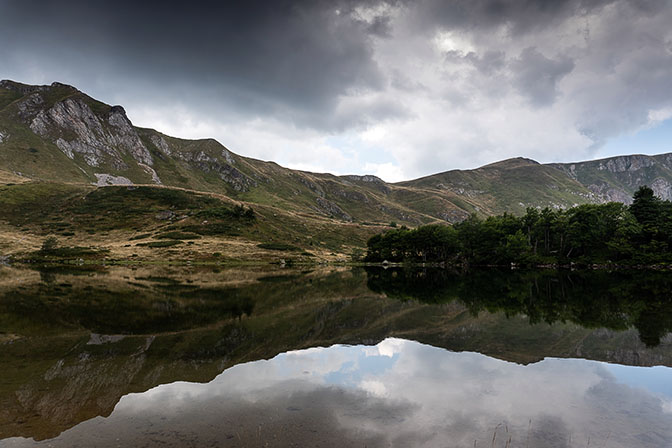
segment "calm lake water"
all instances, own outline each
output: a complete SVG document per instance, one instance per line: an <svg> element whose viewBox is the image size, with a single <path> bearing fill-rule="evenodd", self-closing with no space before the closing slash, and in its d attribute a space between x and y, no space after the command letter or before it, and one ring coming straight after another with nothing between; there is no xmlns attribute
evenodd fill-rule
<svg viewBox="0 0 672 448"><path fill-rule="evenodd" d="M0 271L0 447L230 446L495 447L672 447L672 276L662 272L531 272L487 270L460 274L444 270L350 269L221 269L188 267L116 267L42 271L4 267Z"/></svg>

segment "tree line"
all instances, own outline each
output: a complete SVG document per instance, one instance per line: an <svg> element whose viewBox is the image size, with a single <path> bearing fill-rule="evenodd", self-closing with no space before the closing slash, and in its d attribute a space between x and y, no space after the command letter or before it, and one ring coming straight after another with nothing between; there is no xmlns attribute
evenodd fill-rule
<svg viewBox="0 0 672 448"><path fill-rule="evenodd" d="M434 224L411 229L403 227L374 236L368 240L366 261L375 262L440 262L477 265L507 265L511 263L526 265L582 263L610 263L632 265L672 262L672 202L662 200L655 196L651 188L642 185L637 191L630 206L613 202L602 204L585 204L562 210L528 208L523 216L518 217L507 213L483 219L473 215L466 220L451 226Z"/></svg>

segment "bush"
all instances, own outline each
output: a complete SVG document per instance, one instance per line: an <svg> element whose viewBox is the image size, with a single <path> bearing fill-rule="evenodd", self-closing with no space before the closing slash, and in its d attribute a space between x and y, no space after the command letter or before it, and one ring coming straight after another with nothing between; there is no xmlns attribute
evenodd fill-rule
<svg viewBox="0 0 672 448"><path fill-rule="evenodd" d="M228 220L226 219L240 219L253 220L256 218L253 209L250 207L246 207L242 205L237 205L231 209L224 206L211 208L198 212L197 216L204 218Z"/></svg>
<svg viewBox="0 0 672 448"><path fill-rule="evenodd" d="M129 237L129 241L138 240L148 238L152 236L152 234L150 233L144 233L146 234L142 234L134 236L130 238Z"/></svg>
<svg viewBox="0 0 672 448"><path fill-rule="evenodd" d="M52 251L56 249L58 245L58 241L57 238L53 237L50 237L46 238L41 247L41 251L44 252L48 252Z"/></svg>
<svg viewBox="0 0 672 448"><path fill-rule="evenodd" d="M155 238L162 239L185 240L200 239L202 237L193 233L189 233L177 231L170 231L172 232L167 232L159 235Z"/></svg>
<svg viewBox="0 0 672 448"><path fill-rule="evenodd" d="M154 248L158 248L169 247L177 245L182 244L182 241L176 240L167 240L163 241L154 241L146 243L140 243L135 246L141 246Z"/></svg>

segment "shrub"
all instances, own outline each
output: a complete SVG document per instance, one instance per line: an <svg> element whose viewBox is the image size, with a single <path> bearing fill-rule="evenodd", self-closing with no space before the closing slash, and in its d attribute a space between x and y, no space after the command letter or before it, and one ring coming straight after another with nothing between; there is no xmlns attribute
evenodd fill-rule
<svg viewBox="0 0 672 448"><path fill-rule="evenodd" d="M135 246L141 246L155 248L169 247L177 245L182 244L182 241L176 240L166 240L162 241L154 241L146 243L139 243Z"/></svg>
<svg viewBox="0 0 672 448"><path fill-rule="evenodd" d="M170 232L162 233L155 238L162 239L185 240L200 239L202 237L193 233L189 233L177 231L172 231Z"/></svg>
<svg viewBox="0 0 672 448"><path fill-rule="evenodd" d="M41 251L44 252L48 252L52 251L56 249L58 245L58 239L52 236L53 237L50 237L46 238L41 247Z"/></svg>

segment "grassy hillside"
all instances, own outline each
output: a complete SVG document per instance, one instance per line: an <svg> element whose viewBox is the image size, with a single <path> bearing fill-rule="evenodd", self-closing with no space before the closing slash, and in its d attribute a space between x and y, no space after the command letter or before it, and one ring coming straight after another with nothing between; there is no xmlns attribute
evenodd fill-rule
<svg viewBox="0 0 672 448"><path fill-rule="evenodd" d="M159 184L199 191L221 193L238 200L277 207L286 210L345 221L388 223L394 221L415 225L434 221L442 216L462 216L459 208L448 201L441 201L441 209L417 210L390 197L391 190L403 190L372 177L343 177L290 170L273 163L238 156L213 139L187 140L167 136L151 129L121 126L127 119L119 106L112 107L96 101L72 87L59 84L48 86L28 86L3 80L0 84L0 168L20 178L65 183L89 184L97 182L100 174L112 178L106 183Z"/></svg>
<svg viewBox="0 0 672 448"><path fill-rule="evenodd" d="M278 207L240 202L223 195L156 186L120 186L98 187L85 185L38 182L0 185L0 253L14 254L15 258L48 260L77 253L55 251L40 253L40 248L48 237L56 238L60 248L84 247L93 248L109 260L213 261L224 262L267 261L288 261L350 260L350 256L373 234L383 230L380 226L363 225L314 215L301 214ZM87 258L84 253L73 258Z"/></svg>
<svg viewBox="0 0 672 448"><path fill-rule="evenodd" d="M388 184L373 176L338 176L290 170L275 164L236 155L213 139L187 140L167 136L151 129L118 127L119 122L127 119L118 106L110 107L91 98L72 87L59 84L48 86L27 86L11 82L1 82L0 87L0 131L5 136L0 144L0 168L28 179L57 181L64 183L91 183L97 181L97 175L116 176L110 183L126 181L136 184L160 184L193 190L220 193L241 201L279 207L286 210L350 222L371 222L386 224L392 221L413 225L439 221L455 222L464 219L471 211L486 214L502 211L521 211L526 205L570 205L577 202L585 191L564 176L540 165L521 167L499 166L470 171L454 171L406 183ZM526 170L535 172L531 178Z"/></svg>
<svg viewBox="0 0 672 448"><path fill-rule="evenodd" d="M527 207L564 208L583 203L616 200L627 202L638 185L648 184L665 199L672 198L672 156L627 156L584 163L543 165L528 159L511 159L472 170L455 170L391 185L373 176L339 176L286 169L276 164L236 155L214 139L188 140L171 137L157 131L133 126L122 107L104 104L68 85L31 86L9 81L0 81L0 184L32 184L8 189L3 200L8 207L0 217L15 226L20 221L37 234L13 237L24 246L34 246L30 235L43 236L49 228L44 219L70 224L75 234L101 235L100 231L127 233L108 235L124 242L135 235L127 232L151 233L163 226L205 232L192 246L197 247L216 235L252 242L271 243L276 240L305 249L313 248L316 241L326 251L340 253L360 244L372 231L372 226L386 226L393 222L410 226L438 222L459 222L474 213L484 216L506 212L522 215ZM159 224L148 215L127 217L112 210L99 210L96 217L73 221L73 199L67 195L103 195L102 207L111 206L112 198L92 191L92 185L105 186L121 184L166 187L209 194L231 204L242 203L258 212L259 218L253 226L230 225L227 231L196 229L199 225L195 216L202 204L194 208L179 223ZM167 207L150 201L148 209ZM91 237L96 244L110 245Z"/></svg>
<svg viewBox="0 0 672 448"><path fill-rule="evenodd" d="M492 164L473 170L455 170L401 183L406 186L430 191L443 196L461 199L460 205L467 210L485 215L500 214L504 212L520 214L528 207L566 208L575 205L591 202L590 192L582 185L555 168L527 159L517 158Z"/></svg>

